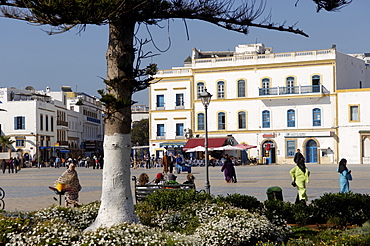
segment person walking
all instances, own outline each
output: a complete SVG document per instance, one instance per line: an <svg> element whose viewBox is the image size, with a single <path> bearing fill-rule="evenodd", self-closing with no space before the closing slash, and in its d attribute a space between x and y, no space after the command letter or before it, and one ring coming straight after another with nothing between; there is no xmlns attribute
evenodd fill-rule
<svg viewBox="0 0 370 246"><path fill-rule="evenodd" d="M18 169L20 164L19 163L19 159L15 158L13 158L13 162L15 173L19 172L18 171Z"/></svg>
<svg viewBox="0 0 370 246"><path fill-rule="evenodd" d="M168 162L169 166L169 172L172 173L173 173L174 163L176 162L176 158L174 157L172 153L170 153L169 158L169 164Z"/></svg>
<svg viewBox="0 0 370 246"><path fill-rule="evenodd" d="M297 203L301 202L305 204L308 199L306 192L306 183L309 183L309 178L310 172L306 166L305 163L305 159L306 158L302 157L297 161L297 166L293 168L290 170L290 174L292 178L292 185L293 187L297 187L298 195L297 193L296 203Z"/></svg>
<svg viewBox="0 0 370 246"><path fill-rule="evenodd" d="M7 165L6 161L3 159L1 164L3 175L5 173Z"/></svg>
<svg viewBox="0 0 370 246"><path fill-rule="evenodd" d="M352 180L351 170L348 170L347 165L347 160L343 158L342 158L339 163L339 166L337 170L340 174L339 182L340 184L340 192L343 193L347 193L350 191L349 188L349 181Z"/></svg>
<svg viewBox="0 0 370 246"><path fill-rule="evenodd" d="M11 172L14 173L14 162L12 156L7 163L9 175Z"/></svg>
<svg viewBox="0 0 370 246"><path fill-rule="evenodd" d="M150 163L150 159L149 154L145 154L144 157L145 167L146 169L150 169L151 168Z"/></svg>
<svg viewBox="0 0 370 246"><path fill-rule="evenodd" d="M169 157L166 152L165 154L164 152L164 155L162 159L163 168L163 172L166 173L168 173L169 161Z"/></svg>
<svg viewBox="0 0 370 246"><path fill-rule="evenodd" d="M294 163L296 163L297 165L298 160L301 160L299 159L304 158L301 152L300 153L300 149L297 149L297 151L294 157Z"/></svg>
<svg viewBox="0 0 370 246"><path fill-rule="evenodd" d="M224 164L222 165L221 172L224 172L225 180L228 184L229 183L233 182L233 178L236 176L235 173L235 169L233 164L232 163L231 159L227 156L225 156Z"/></svg>
<svg viewBox="0 0 370 246"><path fill-rule="evenodd" d="M55 161L55 168L60 168L61 162L61 158L60 160L59 156L56 156Z"/></svg>
<svg viewBox="0 0 370 246"><path fill-rule="evenodd" d="M57 187L57 184L60 183L65 184L65 189L68 191L65 193L65 197L66 201L65 205L67 208L69 204L73 205L74 207L78 207L78 204L79 192L82 188L79 181L77 172L75 169L75 164L71 163L68 168L55 182L55 187Z"/></svg>

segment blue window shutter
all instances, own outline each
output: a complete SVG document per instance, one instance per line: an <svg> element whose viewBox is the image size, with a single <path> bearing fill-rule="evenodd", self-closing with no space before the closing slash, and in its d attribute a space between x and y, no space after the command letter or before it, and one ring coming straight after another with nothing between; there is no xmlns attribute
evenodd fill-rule
<svg viewBox="0 0 370 246"><path fill-rule="evenodd" d="M17 117L14 117L14 130L17 130Z"/></svg>
<svg viewBox="0 0 370 246"><path fill-rule="evenodd" d="M25 127L25 117L23 117L25 116L21 117L22 121L22 128L24 131Z"/></svg>

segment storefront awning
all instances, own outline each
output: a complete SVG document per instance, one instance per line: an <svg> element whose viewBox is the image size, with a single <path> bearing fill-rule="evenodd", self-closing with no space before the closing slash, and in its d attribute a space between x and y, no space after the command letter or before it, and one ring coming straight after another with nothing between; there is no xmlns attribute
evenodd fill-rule
<svg viewBox="0 0 370 246"><path fill-rule="evenodd" d="M185 142L179 142L175 143L173 142L171 143L160 143L160 147L165 148L181 148L185 146Z"/></svg>
<svg viewBox="0 0 370 246"><path fill-rule="evenodd" d="M185 146L184 146L183 150L187 150L198 146L203 146L204 148L204 138L197 138L193 139L189 139ZM208 141L208 148L216 148L220 147L224 145L227 138L209 138Z"/></svg>
<svg viewBox="0 0 370 246"><path fill-rule="evenodd" d="M69 153L72 151L64 149L60 149L59 152L62 153Z"/></svg>

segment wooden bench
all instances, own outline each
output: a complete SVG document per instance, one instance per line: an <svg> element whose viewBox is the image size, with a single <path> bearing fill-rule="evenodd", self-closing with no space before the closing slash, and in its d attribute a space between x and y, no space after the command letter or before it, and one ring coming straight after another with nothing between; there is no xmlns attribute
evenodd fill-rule
<svg viewBox="0 0 370 246"><path fill-rule="evenodd" d="M159 185L153 184L141 185L137 185L137 179L134 175L131 180L134 182L135 190L135 198L136 202L144 200L146 196L158 190L164 189L171 190L178 190L195 189L195 185L193 184L169 184Z"/></svg>

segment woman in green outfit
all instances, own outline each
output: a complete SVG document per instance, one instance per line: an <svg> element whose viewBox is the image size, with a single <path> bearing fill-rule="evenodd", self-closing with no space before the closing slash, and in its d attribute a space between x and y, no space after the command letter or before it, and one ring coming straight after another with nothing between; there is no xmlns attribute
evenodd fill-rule
<svg viewBox="0 0 370 246"><path fill-rule="evenodd" d="M305 203L308 199L306 192L306 183L309 183L309 178L310 172L306 166L304 157L301 157L297 162L297 166L290 170L290 174L292 177L292 181L293 179L292 185L297 187L298 192L296 200L296 203L300 202L304 202Z"/></svg>

